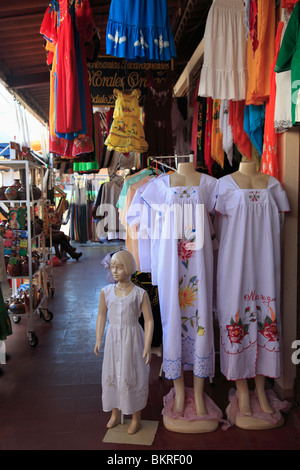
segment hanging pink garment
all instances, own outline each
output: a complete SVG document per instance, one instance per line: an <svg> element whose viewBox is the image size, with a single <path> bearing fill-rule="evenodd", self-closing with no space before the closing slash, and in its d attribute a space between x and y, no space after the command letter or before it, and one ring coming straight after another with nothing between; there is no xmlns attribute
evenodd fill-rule
<svg viewBox="0 0 300 470"><path fill-rule="evenodd" d="M211 156L211 148L212 128L213 106L213 102L212 98L208 97L207 100L206 120L205 127L205 137L204 154L204 158L205 164L208 169L210 175L212 174L212 170L213 160Z"/></svg>

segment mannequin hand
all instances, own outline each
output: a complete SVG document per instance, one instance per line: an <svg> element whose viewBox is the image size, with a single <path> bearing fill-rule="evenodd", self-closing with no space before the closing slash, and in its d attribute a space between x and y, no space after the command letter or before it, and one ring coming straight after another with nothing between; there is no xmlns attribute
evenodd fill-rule
<svg viewBox="0 0 300 470"><path fill-rule="evenodd" d="M94 351L95 355L99 357L99 352L101 344L99 345L97 341L94 348Z"/></svg>
<svg viewBox="0 0 300 470"><path fill-rule="evenodd" d="M146 362L145 363L146 365L150 363L151 359L151 351L147 350L144 349L143 354L143 358L146 358Z"/></svg>

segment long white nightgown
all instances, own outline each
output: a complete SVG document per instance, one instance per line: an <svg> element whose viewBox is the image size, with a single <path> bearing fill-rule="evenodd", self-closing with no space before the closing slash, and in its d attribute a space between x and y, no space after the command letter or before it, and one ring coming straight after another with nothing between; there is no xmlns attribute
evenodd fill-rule
<svg viewBox="0 0 300 470"><path fill-rule="evenodd" d="M109 321L106 334L102 370L102 402L104 411L110 411L114 408L118 408L125 414L131 414L141 410L146 406L148 397L149 383L149 364L145 365L145 358L142 357L144 346L144 333L141 326L138 321L141 312L141 308L143 297L145 290L135 285L132 290L126 297L118 297L115 293L115 285L111 284L104 287L104 291L106 303L108 310L107 314Z"/></svg>
<svg viewBox="0 0 300 470"><path fill-rule="evenodd" d="M266 189L240 189L230 174L218 180L216 211L221 213L221 232L219 238L219 246L217 276L217 311L220 328L220 348L221 370L228 380L251 378L259 374L273 378L280 377L280 336L281 332L280 315L280 266L281 262L280 247L280 212L289 212L289 203L279 181L271 176Z"/></svg>
<svg viewBox="0 0 300 470"><path fill-rule="evenodd" d="M202 378L213 376L214 368L213 310L212 306L213 284L213 262L212 229L208 213L213 210L214 202L216 179L202 173L199 186L189 187L171 187L169 175L152 181L141 195L142 198L160 218L153 219L160 224L159 231L159 243L153 244L151 253L157 260L156 272L161 314L163 334L163 368L167 379L176 379L181 376L181 366L186 370L193 370L194 375Z"/></svg>

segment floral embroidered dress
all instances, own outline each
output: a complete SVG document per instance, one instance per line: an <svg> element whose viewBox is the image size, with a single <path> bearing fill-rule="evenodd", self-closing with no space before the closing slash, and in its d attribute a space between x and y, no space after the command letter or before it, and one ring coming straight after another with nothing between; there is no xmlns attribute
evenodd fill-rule
<svg viewBox="0 0 300 470"><path fill-rule="evenodd" d="M135 285L130 293L124 297L117 297L115 293L115 284L110 284L104 287L104 291L106 303L108 310L108 324L105 341L104 353L102 371L102 399L104 411L110 411L114 408L117 408L125 414L130 414L135 413L143 409L147 404L149 384L149 364L145 365L145 360L142 356L144 347L144 333L141 326L138 321L141 311L141 307L145 290L140 287Z"/></svg>
<svg viewBox="0 0 300 470"><path fill-rule="evenodd" d="M157 265L153 274L157 279L163 334L163 367L166 378L175 380L181 376L181 366L186 370L193 370L194 375L201 377L209 377L214 375L214 350L212 305L213 283L213 254L211 226L209 216L209 212L213 209L216 179L202 173L199 186L190 187L170 187L170 175L152 180L140 197L149 206L159 227L156 233L158 237L158 243L152 245L151 257L157 258Z"/></svg>
<svg viewBox="0 0 300 470"><path fill-rule="evenodd" d="M105 142L109 150L115 150L121 153L129 153L134 150L138 153L143 153L147 151L148 145L145 139L144 131L140 117L139 97L141 93L139 89L135 89L129 94L114 88L114 94L116 98L113 120L108 137Z"/></svg>
<svg viewBox="0 0 300 470"><path fill-rule="evenodd" d="M280 212L289 212L289 204L285 193L278 180L270 175L267 189L241 189L230 175L218 179L216 211L221 214L217 275L217 311L220 328L220 348L221 370L228 380L252 378L259 374L275 378L280 376L280 336L281 332L280 313Z"/></svg>

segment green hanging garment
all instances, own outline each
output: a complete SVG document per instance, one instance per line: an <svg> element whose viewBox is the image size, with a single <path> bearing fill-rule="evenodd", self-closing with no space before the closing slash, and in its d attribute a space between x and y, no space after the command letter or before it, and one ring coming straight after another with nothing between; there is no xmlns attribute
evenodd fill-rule
<svg viewBox="0 0 300 470"><path fill-rule="evenodd" d="M12 334L12 328L10 319L8 313L7 308L4 301L1 286L0 289L0 341L6 340L6 338Z"/></svg>

